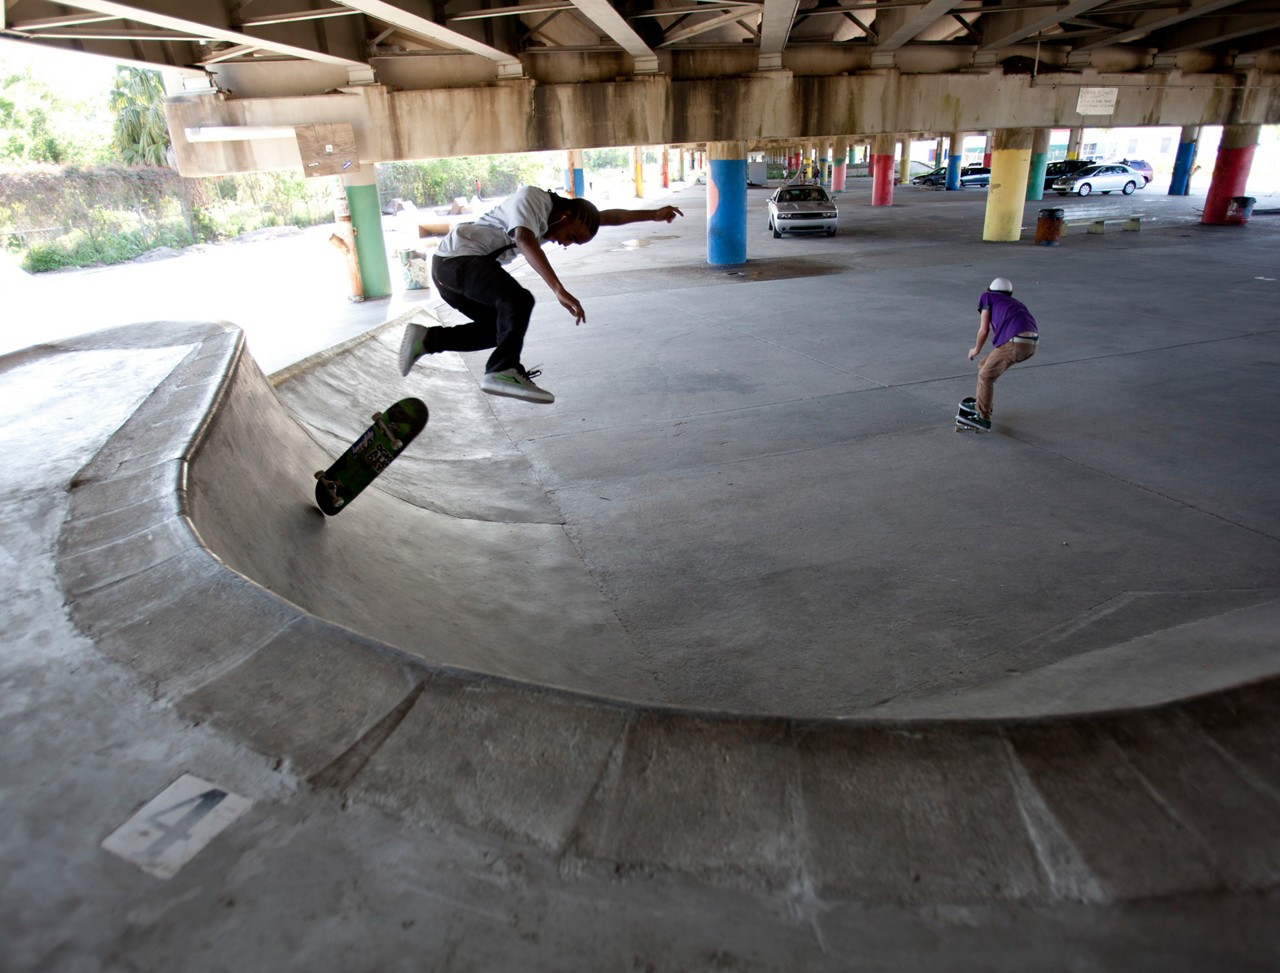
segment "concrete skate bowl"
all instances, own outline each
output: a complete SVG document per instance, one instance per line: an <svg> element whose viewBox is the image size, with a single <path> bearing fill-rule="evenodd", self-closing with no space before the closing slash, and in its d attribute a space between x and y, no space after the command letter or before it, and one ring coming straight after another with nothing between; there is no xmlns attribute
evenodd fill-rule
<svg viewBox="0 0 1280 973"><path fill-rule="evenodd" d="M427 473L408 464L338 517L326 521L311 504L312 477L349 430L324 430L325 418L292 413L247 356L238 332L211 326L153 326L87 338L77 348L191 346L184 361L76 477L58 565L72 617L106 654L133 669L179 711L241 741L317 787L333 788L435 829L500 836L572 867L674 871L783 897L803 911L833 900L915 905L1093 903L1195 892L1272 890L1280 870L1280 772L1275 681L1270 679L1152 706L1049 716L991 711L961 719L815 718L725 713L656 703L646 673L627 659L628 638L531 481L492 500L442 488L430 504L409 498ZM467 483L472 456L462 456L445 478ZM332 399L356 392L329 372ZM559 652L569 644L591 647L597 655Z"/></svg>

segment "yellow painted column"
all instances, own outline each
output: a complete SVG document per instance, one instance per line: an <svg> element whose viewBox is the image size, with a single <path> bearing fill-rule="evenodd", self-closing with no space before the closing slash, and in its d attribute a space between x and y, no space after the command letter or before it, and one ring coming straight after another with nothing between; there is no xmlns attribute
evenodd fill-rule
<svg viewBox="0 0 1280 973"><path fill-rule="evenodd" d="M1002 129L995 132L992 147L991 171L982 240L994 242L1015 242L1019 240L1027 190L1029 168L1033 145L1034 129Z"/></svg>
<svg viewBox="0 0 1280 973"><path fill-rule="evenodd" d="M1083 137L1083 127L1079 128L1074 128L1069 131L1069 138L1066 158L1069 160L1075 160L1079 159L1081 146Z"/></svg>
<svg viewBox="0 0 1280 973"><path fill-rule="evenodd" d="M636 145L633 149L633 162L634 174L635 196L642 199L644 195L643 178L643 148Z"/></svg>

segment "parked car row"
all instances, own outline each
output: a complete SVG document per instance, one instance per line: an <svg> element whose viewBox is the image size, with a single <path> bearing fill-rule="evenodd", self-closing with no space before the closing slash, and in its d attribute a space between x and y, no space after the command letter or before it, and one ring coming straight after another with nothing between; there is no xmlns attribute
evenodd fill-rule
<svg viewBox="0 0 1280 973"><path fill-rule="evenodd" d="M990 169L982 166L969 166L962 169L959 178L961 188L967 188L972 186L985 187L989 185ZM911 181L911 185L937 187L946 185L948 166L940 166L927 173L914 177Z"/></svg>
<svg viewBox="0 0 1280 973"><path fill-rule="evenodd" d="M768 199L768 229L776 239L788 233L821 232L833 237L837 232L838 210L835 202L823 187L808 182L781 186ZM1084 160L1066 160L1050 163L1046 170L1044 188L1065 195L1072 192L1084 197L1093 192L1109 193L1118 189L1127 196L1151 181L1151 167L1141 160L1119 163L1098 164ZM989 187L991 170L987 167L969 166L961 170L960 187ZM941 166L912 179L912 184L920 186L940 186L946 183L947 167Z"/></svg>
<svg viewBox="0 0 1280 973"><path fill-rule="evenodd" d="M1108 193L1117 188L1128 194L1149 184L1154 174L1151 165L1143 160L1123 160L1118 163L1101 164L1090 160L1063 160L1049 163L1045 171L1044 189L1056 191L1064 195L1073 191L1085 196L1094 191ZM988 187L990 179L990 168L970 165L961 170L960 184L963 189L972 186ZM947 166L940 166L911 180L912 185L938 187L947 184ZM1134 183L1133 188L1125 189L1130 178L1118 178L1121 174L1114 171L1117 166L1128 169ZM1091 174L1083 180L1073 178L1086 172ZM1059 188L1059 182L1070 188Z"/></svg>

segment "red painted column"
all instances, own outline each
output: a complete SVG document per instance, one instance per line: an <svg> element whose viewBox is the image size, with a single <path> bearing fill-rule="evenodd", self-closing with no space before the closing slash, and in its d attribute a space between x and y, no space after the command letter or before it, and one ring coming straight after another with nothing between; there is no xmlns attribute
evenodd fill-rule
<svg viewBox="0 0 1280 973"><path fill-rule="evenodd" d="M1227 220L1231 198L1245 195L1247 181L1260 132L1260 125L1224 125L1210 185L1202 214L1202 224L1223 224L1237 221Z"/></svg>
<svg viewBox="0 0 1280 973"><path fill-rule="evenodd" d="M832 190L838 192L844 191L846 184L846 170L848 151L848 139L837 139L835 143L832 173Z"/></svg>
<svg viewBox="0 0 1280 973"><path fill-rule="evenodd" d="M893 194L894 181L893 177L895 140L892 135L876 135L873 141L871 158L872 192L872 206L892 206Z"/></svg>

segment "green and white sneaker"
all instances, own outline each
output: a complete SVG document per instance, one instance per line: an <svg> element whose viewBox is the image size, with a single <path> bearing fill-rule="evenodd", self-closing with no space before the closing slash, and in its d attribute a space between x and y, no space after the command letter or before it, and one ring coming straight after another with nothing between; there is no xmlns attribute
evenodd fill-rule
<svg viewBox="0 0 1280 973"><path fill-rule="evenodd" d="M531 380L540 373L536 370L528 373L521 365L516 367L494 372L487 372L482 379L481 387L484 392L495 395L517 398L532 402L547 404L554 402L554 395L538 386Z"/></svg>
<svg viewBox="0 0 1280 973"><path fill-rule="evenodd" d="M984 418L975 412L971 415L967 414L963 414L957 417L957 424L967 426L975 431L986 432L991 430L991 421Z"/></svg>
<svg viewBox="0 0 1280 973"><path fill-rule="evenodd" d="M408 376L413 365L426 351L425 345L427 332L427 326L410 322L405 328L399 352L399 365L402 376Z"/></svg>

